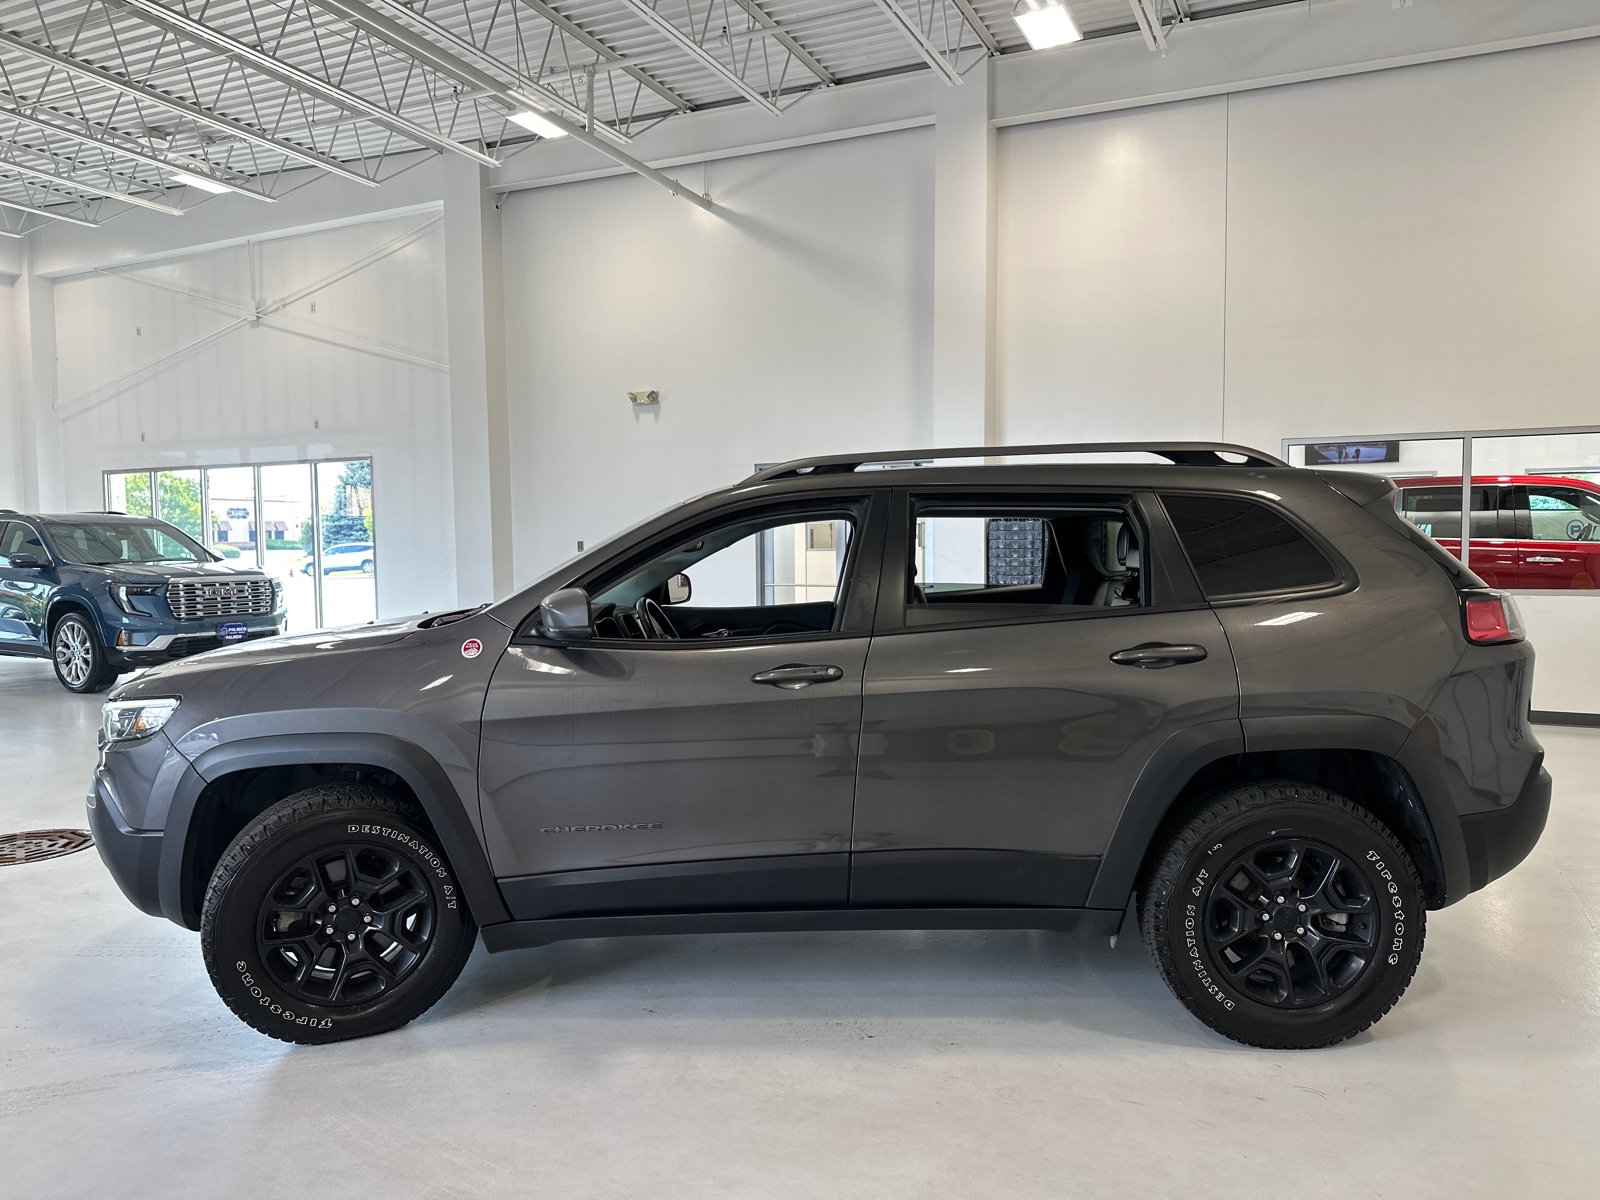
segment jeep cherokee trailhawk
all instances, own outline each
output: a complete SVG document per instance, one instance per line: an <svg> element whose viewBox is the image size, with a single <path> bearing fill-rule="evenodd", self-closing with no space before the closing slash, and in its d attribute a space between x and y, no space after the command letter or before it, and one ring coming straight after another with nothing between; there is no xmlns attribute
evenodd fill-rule
<svg viewBox="0 0 1600 1200"><path fill-rule="evenodd" d="M1115 937L1132 897L1144 940L1176 997L1212 1029L1255 1046L1315 1047L1350 1038L1389 1011L1414 975L1428 911L1456 902L1521 862L1543 831L1552 787L1528 719L1532 657L1513 605L1395 512L1393 485L1380 477L1302 470L1241 446L1187 443L983 448L815 458L778 465L631 528L508 599L483 608L244 644L155 668L119 686L107 705L88 811L103 860L136 906L195 930L218 993L246 1023L285 1041L323 1042L393 1030L429 1008L455 980L479 933L490 952L597 936L726 931L1038 928ZM1036 460L1088 451L1148 461L1067 465Z"/></svg>

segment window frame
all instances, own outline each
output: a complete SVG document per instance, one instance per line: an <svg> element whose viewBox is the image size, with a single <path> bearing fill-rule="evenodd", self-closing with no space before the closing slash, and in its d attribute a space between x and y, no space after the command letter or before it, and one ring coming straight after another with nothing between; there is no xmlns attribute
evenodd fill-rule
<svg viewBox="0 0 1600 1200"><path fill-rule="evenodd" d="M1163 511L1155 505L1153 493L1144 488L1112 492L1093 487L1041 489L1038 485L984 486L951 483L895 488L887 523L873 636L980 629L1123 617L1139 614L1197 609L1208 607ZM993 619L907 624L908 585L916 517L931 504L936 507L986 509L985 515L1037 516L1057 510L1061 516L1119 510L1136 528L1140 536L1142 604L1136 606L1088 607L1055 613L1008 616L998 611ZM1181 568L1174 572L1174 553Z"/></svg>
<svg viewBox="0 0 1600 1200"><path fill-rule="evenodd" d="M1342 594L1359 587L1359 578L1347 559L1335 549L1329 540L1282 504L1255 493L1243 494L1236 490L1210 490L1188 487L1156 489L1155 498L1161 506L1185 561L1208 604L1214 608L1243 606L1287 598L1309 598ZM1333 568L1334 578L1329 582L1290 588L1267 589L1243 593L1228 593L1213 597L1206 595L1199 571L1194 565L1174 519L1166 509L1166 496L1190 496L1252 504L1265 508L1284 521L1311 544Z"/></svg>
<svg viewBox="0 0 1600 1200"><path fill-rule="evenodd" d="M779 525L787 515L803 520L818 516L847 517L854 526L836 598L833 628L811 632L701 639L638 640L622 638L593 638L580 642L547 638L539 627L539 609L537 605L519 621L512 643L573 648L674 650L759 645L779 645L795 641L817 641L870 635L874 608L879 589L883 531L888 501L883 489L856 488L844 492L808 493L786 499L769 498L721 508L683 522L626 548L621 554L579 576L565 586L582 588L593 598L684 540L731 525L770 517Z"/></svg>

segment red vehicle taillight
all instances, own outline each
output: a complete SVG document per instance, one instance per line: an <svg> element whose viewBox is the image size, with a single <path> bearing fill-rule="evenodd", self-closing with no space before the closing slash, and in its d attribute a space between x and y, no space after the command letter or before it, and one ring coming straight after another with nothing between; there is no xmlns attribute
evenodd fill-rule
<svg viewBox="0 0 1600 1200"><path fill-rule="evenodd" d="M1502 593L1487 591L1474 591L1461 594L1465 632L1469 641L1480 644L1512 643L1522 641L1525 635L1520 615L1512 598Z"/></svg>

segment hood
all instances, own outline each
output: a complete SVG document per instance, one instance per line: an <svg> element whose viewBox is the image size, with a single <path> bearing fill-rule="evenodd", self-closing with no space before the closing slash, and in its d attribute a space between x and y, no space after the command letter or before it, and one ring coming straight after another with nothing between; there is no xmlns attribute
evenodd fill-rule
<svg viewBox="0 0 1600 1200"><path fill-rule="evenodd" d="M68 563L63 560L60 566L77 571L102 573L117 583L148 584L159 585L175 579L202 578L218 579L245 576L263 577L267 573L255 566L241 567L231 565L226 562L121 564L99 566Z"/></svg>
<svg viewBox="0 0 1600 1200"><path fill-rule="evenodd" d="M396 642L414 633L422 622L429 620L428 613L409 617L346 627L259 639L224 647L152 667L112 691L107 699L122 699L144 695L161 695L182 686L185 677L214 671L265 665L368 649Z"/></svg>

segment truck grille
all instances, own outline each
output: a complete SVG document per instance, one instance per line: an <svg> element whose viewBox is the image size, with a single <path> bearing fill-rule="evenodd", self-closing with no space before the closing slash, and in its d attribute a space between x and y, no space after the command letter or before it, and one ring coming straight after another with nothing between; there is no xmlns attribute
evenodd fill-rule
<svg viewBox="0 0 1600 1200"><path fill-rule="evenodd" d="M173 616L180 621L193 621L225 616L270 614L273 610L274 591L271 578L265 577L242 577L234 580L179 580L168 583L166 597Z"/></svg>

